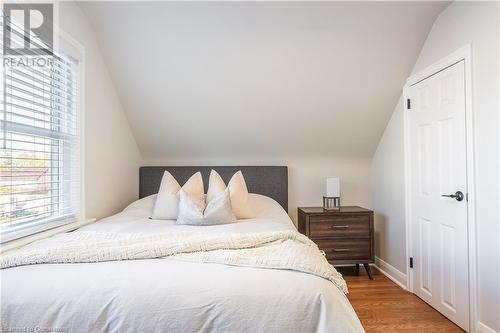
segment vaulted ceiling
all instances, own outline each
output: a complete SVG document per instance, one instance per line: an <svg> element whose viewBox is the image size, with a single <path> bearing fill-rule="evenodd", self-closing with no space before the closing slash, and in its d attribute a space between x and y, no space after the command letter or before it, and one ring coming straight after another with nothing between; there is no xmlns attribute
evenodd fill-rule
<svg viewBox="0 0 500 333"><path fill-rule="evenodd" d="M434 20L448 3L440 2L113 2L81 2L80 6L92 24L138 145L145 158L215 157L281 155L339 155L371 157L400 95L402 87L415 62Z"/></svg>

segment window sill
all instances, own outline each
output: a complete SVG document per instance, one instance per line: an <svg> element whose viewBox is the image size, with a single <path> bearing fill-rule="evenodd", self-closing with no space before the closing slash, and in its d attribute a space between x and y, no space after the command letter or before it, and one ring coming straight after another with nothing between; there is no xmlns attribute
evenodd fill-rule
<svg viewBox="0 0 500 333"><path fill-rule="evenodd" d="M47 238L60 233L72 231L91 223L95 222L97 219L83 219L85 220L78 221L71 223L67 224L44 231L27 236L0 244L0 253L17 248L21 247L28 244L41 239Z"/></svg>

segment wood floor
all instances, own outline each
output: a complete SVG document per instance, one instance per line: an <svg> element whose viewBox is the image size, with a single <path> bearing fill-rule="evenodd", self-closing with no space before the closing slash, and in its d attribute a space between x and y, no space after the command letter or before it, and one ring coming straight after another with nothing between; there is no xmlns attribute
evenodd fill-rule
<svg viewBox="0 0 500 333"><path fill-rule="evenodd" d="M402 289L374 268L372 268L374 280L369 280L363 268L361 267L359 276L355 276L355 269L348 267L339 267L338 269L344 276L349 288L349 293L348 297L351 302L367 333L372 332L437 332L441 333L448 332L465 332L445 317L414 295Z"/></svg>

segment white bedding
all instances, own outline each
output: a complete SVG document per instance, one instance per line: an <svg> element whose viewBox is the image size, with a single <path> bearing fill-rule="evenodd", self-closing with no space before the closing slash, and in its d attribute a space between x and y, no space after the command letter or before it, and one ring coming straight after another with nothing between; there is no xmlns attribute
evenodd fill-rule
<svg viewBox="0 0 500 333"><path fill-rule="evenodd" d="M73 332L98 332L103 331L126 332L189 332L206 331L229 332L363 332L358 319L346 297L332 282L314 275L293 271L232 266L218 264L189 262L174 257L162 259L133 260L78 264L50 264L23 266L1 270L1 320L2 328L41 328ZM183 231L222 234L294 230L294 226L282 208L274 200L258 195L251 195L251 203L256 215L255 219L240 221L233 224L201 227L195 226L176 225L175 221L155 220L148 219L154 202L153 196L139 200L120 213L78 230L146 234L157 234Z"/></svg>

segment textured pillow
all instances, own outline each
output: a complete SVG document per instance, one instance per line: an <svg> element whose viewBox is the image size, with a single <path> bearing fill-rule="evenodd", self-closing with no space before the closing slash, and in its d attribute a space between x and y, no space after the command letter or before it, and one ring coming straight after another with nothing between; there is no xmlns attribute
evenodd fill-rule
<svg viewBox="0 0 500 333"><path fill-rule="evenodd" d="M157 219L176 220L178 216L179 202L179 192L181 187L177 181L168 171L164 171L160 187L153 210L152 219ZM182 187L185 192L195 200L204 203L205 200L204 195L204 190L202 177L200 172L197 172L189 178L187 182Z"/></svg>
<svg viewBox="0 0 500 333"><path fill-rule="evenodd" d="M233 223L237 220L233 213L228 189L217 197L215 197L205 206L204 202L201 202L190 196L182 189L180 191L179 214L176 224L181 224L202 226Z"/></svg>
<svg viewBox="0 0 500 333"><path fill-rule="evenodd" d="M227 188L229 191L232 209L237 219L244 219L253 218L254 215L250 206L248 198L249 196L247 188L242 172L238 171L233 175L228 184ZM220 175L215 170L211 170L209 181L209 186L206 199L208 204L226 190L226 186Z"/></svg>

